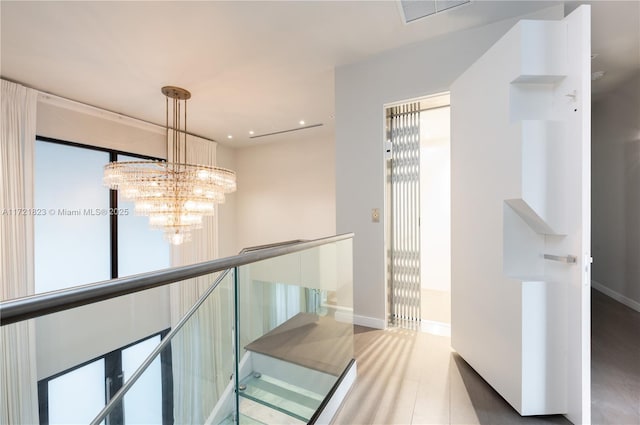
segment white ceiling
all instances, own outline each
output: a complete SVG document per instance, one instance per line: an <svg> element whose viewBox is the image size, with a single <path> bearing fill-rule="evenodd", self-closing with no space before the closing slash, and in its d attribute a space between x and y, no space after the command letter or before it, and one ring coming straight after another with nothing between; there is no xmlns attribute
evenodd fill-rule
<svg viewBox="0 0 640 425"><path fill-rule="evenodd" d="M295 128L301 119L310 124L321 123L325 126L303 131L305 137L333 135L334 68L387 50L449 32L481 25L541 9L558 3L537 1L478 1L405 25L396 1L284 1L119 2L39 2L3 0L0 4L1 22L1 76L40 90L155 123L164 124L164 99L159 89L165 85L181 86L193 92L189 107L189 131L231 146L246 146L253 143L280 140L281 136L249 140L250 129L259 134ZM608 28L599 36L610 43L600 42L602 66L621 68L620 75L612 68L601 82L623 79L629 67L629 55L640 37L630 40L638 31L638 2L613 5L594 2L594 38L598 35L596 9L602 9ZM302 138L303 132L290 134Z"/></svg>

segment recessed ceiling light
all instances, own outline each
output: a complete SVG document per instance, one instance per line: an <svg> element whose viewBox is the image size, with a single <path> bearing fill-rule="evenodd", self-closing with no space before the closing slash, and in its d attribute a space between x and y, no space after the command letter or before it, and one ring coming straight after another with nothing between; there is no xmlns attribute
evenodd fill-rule
<svg viewBox="0 0 640 425"><path fill-rule="evenodd" d="M228 139L232 139L233 137L230 133L227 137Z"/></svg>
<svg viewBox="0 0 640 425"><path fill-rule="evenodd" d="M305 125L305 121L304 120L300 120L299 123L301 125Z"/></svg>
<svg viewBox="0 0 640 425"><path fill-rule="evenodd" d="M250 131L249 132L250 135L254 135L254 131L252 130Z"/></svg>

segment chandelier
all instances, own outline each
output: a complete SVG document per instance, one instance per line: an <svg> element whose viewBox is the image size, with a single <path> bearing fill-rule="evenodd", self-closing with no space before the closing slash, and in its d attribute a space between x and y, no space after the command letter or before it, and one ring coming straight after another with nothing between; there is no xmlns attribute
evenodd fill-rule
<svg viewBox="0 0 640 425"><path fill-rule="evenodd" d="M187 101L191 96L190 92L179 87L167 86L161 89L166 98L166 136L168 160L112 162L105 166L103 181L110 189L117 190L123 198L134 202L136 214L149 216L150 226L164 230L164 238L172 244L177 245L190 240L192 230L202 228L203 216L213 216L216 203L223 203L227 193L236 191L236 177L234 171L212 166L187 164ZM170 108L171 112L172 127L169 126ZM171 98L172 108L168 107Z"/></svg>

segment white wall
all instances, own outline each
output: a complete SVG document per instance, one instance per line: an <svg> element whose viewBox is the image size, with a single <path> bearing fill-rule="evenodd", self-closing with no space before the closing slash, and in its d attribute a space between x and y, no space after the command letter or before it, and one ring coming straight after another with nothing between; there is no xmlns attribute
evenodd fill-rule
<svg viewBox="0 0 640 425"><path fill-rule="evenodd" d="M323 137L301 137L297 140L266 144L239 149L236 154L236 159L238 178L238 189L236 201L237 250L247 247L295 239L310 239L335 235L335 171L334 144L331 139Z"/></svg>
<svg viewBox="0 0 640 425"><path fill-rule="evenodd" d="M170 327L169 296L167 288L159 288L142 292L49 315L36 319L36 354L38 379L42 379L119 348L125 345Z"/></svg>
<svg viewBox="0 0 640 425"><path fill-rule="evenodd" d="M446 107L421 112L420 169L420 198L421 288L439 291L451 291L451 227L450 130L450 108Z"/></svg>
<svg viewBox="0 0 640 425"><path fill-rule="evenodd" d="M355 232L354 249L354 304L356 319L371 326L384 327L386 322L385 301L386 286L385 277L384 226L387 218L383 215L380 223L371 223L371 208L378 208L384 212L385 184L383 150L384 130L384 105L390 103L447 91L452 81L458 76L512 26L519 19L510 19L486 26L447 35L386 52L361 62L337 68L335 81L336 101L336 225L338 233ZM563 6L557 6L526 16L535 19L561 19L564 15Z"/></svg>
<svg viewBox="0 0 640 425"><path fill-rule="evenodd" d="M160 127L144 124L112 113L73 102L40 95L37 110L37 135L89 145L162 158L166 158L166 142L165 131Z"/></svg>
<svg viewBox="0 0 640 425"><path fill-rule="evenodd" d="M593 259L592 277L597 288L636 309L640 309L640 70L633 77L602 98L594 102L592 109L592 238Z"/></svg>

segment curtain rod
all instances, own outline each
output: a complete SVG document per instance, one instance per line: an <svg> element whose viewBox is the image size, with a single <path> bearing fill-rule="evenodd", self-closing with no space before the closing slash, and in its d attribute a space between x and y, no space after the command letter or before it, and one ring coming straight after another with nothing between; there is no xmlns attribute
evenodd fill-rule
<svg viewBox="0 0 640 425"><path fill-rule="evenodd" d="M38 94L38 100L68 109L74 109L80 112L92 111L94 116L104 117L108 114L113 121L120 120L128 120L140 128L146 128L164 134L166 130L165 126L118 112L113 111L58 95L53 93L42 90L14 79L0 76L0 79L20 85L36 91ZM220 143L213 139L190 132L185 132L169 126L169 129L214 143Z"/></svg>

